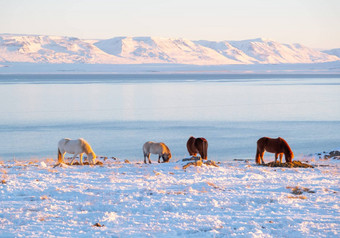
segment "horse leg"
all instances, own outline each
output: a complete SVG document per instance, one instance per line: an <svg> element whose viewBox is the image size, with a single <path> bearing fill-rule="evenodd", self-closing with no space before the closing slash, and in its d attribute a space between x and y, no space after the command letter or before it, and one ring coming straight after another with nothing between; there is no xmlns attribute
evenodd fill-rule
<svg viewBox="0 0 340 238"><path fill-rule="evenodd" d="M83 160L82 162L83 157L83 153L81 153L79 154L80 160L80 164L83 165Z"/></svg>
<svg viewBox="0 0 340 238"><path fill-rule="evenodd" d="M61 163L64 163L64 156L66 152L62 152L64 153L61 153Z"/></svg>
<svg viewBox="0 0 340 238"><path fill-rule="evenodd" d="M159 155L158 159L158 163L160 163L160 161L161 155Z"/></svg>
<svg viewBox="0 0 340 238"><path fill-rule="evenodd" d="M79 154L75 154L72 158L72 160L70 164L71 165L73 165L73 163L76 158L76 156Z"/></svg>
<svg viewBox="0 0 340 238"><path fill-rule="evenodd" d="M144 163L147 164L146 158L148 158L149 163L151 164L150 155L150 153L146 154L144 154Z"/></svg>
<svg viewBox="0 0 340 238"><path fill-rule="evenodd" d="M280 164L282 164L283 153L280 153Z"/></svg>
<svg viewBox="0 0 340 238"><path fill-rule="evenodd" d="M264 151L260 153L260 156L262 164L266 164L265 163L263 159L265 151Z"/></svg>
<svg viewBox="0 0 340 238"><path fill-rule="evenodd" d="M278 153L275 153L275 165L277 163Z"/></svg>
<svg viewBox="0 0 340 238"><path fill-rule="evenodd" d="M264 157L265 150L258 146L256 152L256 156L255 160L257 161L254 161L258 164L265 164L264 160L263 159L263 155Z"/></svg>

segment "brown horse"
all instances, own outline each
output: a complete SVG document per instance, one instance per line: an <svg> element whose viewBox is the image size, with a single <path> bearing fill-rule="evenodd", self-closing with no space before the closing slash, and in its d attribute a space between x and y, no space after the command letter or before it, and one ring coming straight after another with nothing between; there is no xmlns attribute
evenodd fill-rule
<svg viewBox="0 0 340 238"><path fill-rule="evenodd" d="M257 149L255 161L258 164L265 163L263 159L264 153L266 151L271 153L275 153L275 164L277 161L278 155L280 155L280 163L282 163L282 158L284 153L286 162L291 162L294 157L294 155L290 147L286 141L282 138L279 137L276 139L265 137L261 137L257 142Z"/></svg>
<svg viewBox="0 0 340 238"><path fill-rule="evenodd" d="M187 149L190 155L195 157L197 154L198 153L201 155L202 159L207 160L207 155L208 143L206 139L204 138L196 138L192 136L188 139L187 144Z"/></svg>

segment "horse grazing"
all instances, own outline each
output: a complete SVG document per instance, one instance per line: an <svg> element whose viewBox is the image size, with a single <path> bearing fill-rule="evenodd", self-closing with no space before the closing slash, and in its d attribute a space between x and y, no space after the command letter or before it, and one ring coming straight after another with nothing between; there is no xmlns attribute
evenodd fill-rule
<svg viewBox="0 0 340 238"><path fill-rule="evenodd" d="M199 153L201 155L202 159L207 160L207 155L208 143L206 139L204 138L196 138L192 136L188 139L187 144L187 149L189 153L190 156L192 156L196 157L197 153Z"/></svg>
<svg viewBox="0 0 340 238"><path fill-rule="evenodd" d="M151 165L150 154L157 154L159 155L158 159L158 163L160 163L160 159L162 156L163 162L163 163L168 162L169 162L172 156L169 148L163 143L162 142L158 143L150 141L148 141L143 145L144 163L148 163L146 161L146 157Z"/></svg>
<svg viewBox="0 0 340 238"><path fill-rule="evenodd" d="M279 137L275 139L266 137L261 137L257 142L257 149L255 161L258 164L263 164L265 163L263 159L264 153L266 151L271 153L275 153L275 163L277 162L278 154L280 157L280 163L282 163L282 158L284 153L286 162L291 162L294 157L294 155L290 147L286 141L282 138Z"/></svg>
<svg viewBox="0 0 340 238"><path fill-rule="evenodd" d="M68 138L63 138L65 139L61 139L58 143L58 164L64 163L64 157L65 153L74 154L71 164L72 165L77 155L79 155L80 159L80 164L83 165L82 158L83 152L87 155L89 162L90 163L95 164L96 155L95 154L88 142L81 138L74 140L72 140Z"/></svg>

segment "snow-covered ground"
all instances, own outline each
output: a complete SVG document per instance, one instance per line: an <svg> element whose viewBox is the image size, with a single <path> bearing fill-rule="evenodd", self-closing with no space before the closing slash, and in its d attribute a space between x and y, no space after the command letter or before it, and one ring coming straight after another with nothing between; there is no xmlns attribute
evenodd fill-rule
<svg viewBox="0 0 340 238"><path fill-rule="evenodd" d="M145 165L140 163L126 163L122 161L106 160L103 166L69 166L53 168L55 161L51 159L40 161L0 162L0 237L95 237L231 237L338 237L340 232L339 183L339 160L330 159L326 160L319 159L317 155L308 158L310 163L317 166L311 169L299 168L273 168L258 166L252 161L233 161L220 163L220 167L205 166L182 169L182 164L174 161L170 163ZM92 226L98 222L101 226Z"/></svg>

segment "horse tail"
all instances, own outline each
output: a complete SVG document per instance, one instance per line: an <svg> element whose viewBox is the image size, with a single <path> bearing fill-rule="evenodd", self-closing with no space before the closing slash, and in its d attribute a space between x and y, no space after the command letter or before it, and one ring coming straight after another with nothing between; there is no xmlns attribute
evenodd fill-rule
<svg viewBox="0 0 340 238"><path fill-rule="evenodd" d="M151 147L149 146L150 142L147 142L143 144L143 154L145 157L148 153L148 147Z"/></svg>
<svg viewBox="0 0 340 238"><path fill-rule="evenodd" d="M201 159L207 160L207 155L208 145L208 141L205 139L203 139L203 145L202 143L203 149L203 153L202 157L204 157Z"/></svg>
<svg viewBox="0 0 340 238"><path fill-rule="evenodd" d="M257 142L257 147L255 160L256 164L261 164L261 156L263 152L265 149L266 145L268 141L268 138L267 137L264 137L260 138Z"/></svg>
<svg viewBox="0 0 340 238"><path fill-rule="evenodd" d="M63 163L62 158L62 157L59 147L58 149L58 164Z"/></svg>
<svg viewBox="0 0 340 238"><path fill-rule="evenodd" d="M255 160L256 164L261 164L260 152L258 147L257 147Z"/></svg>

